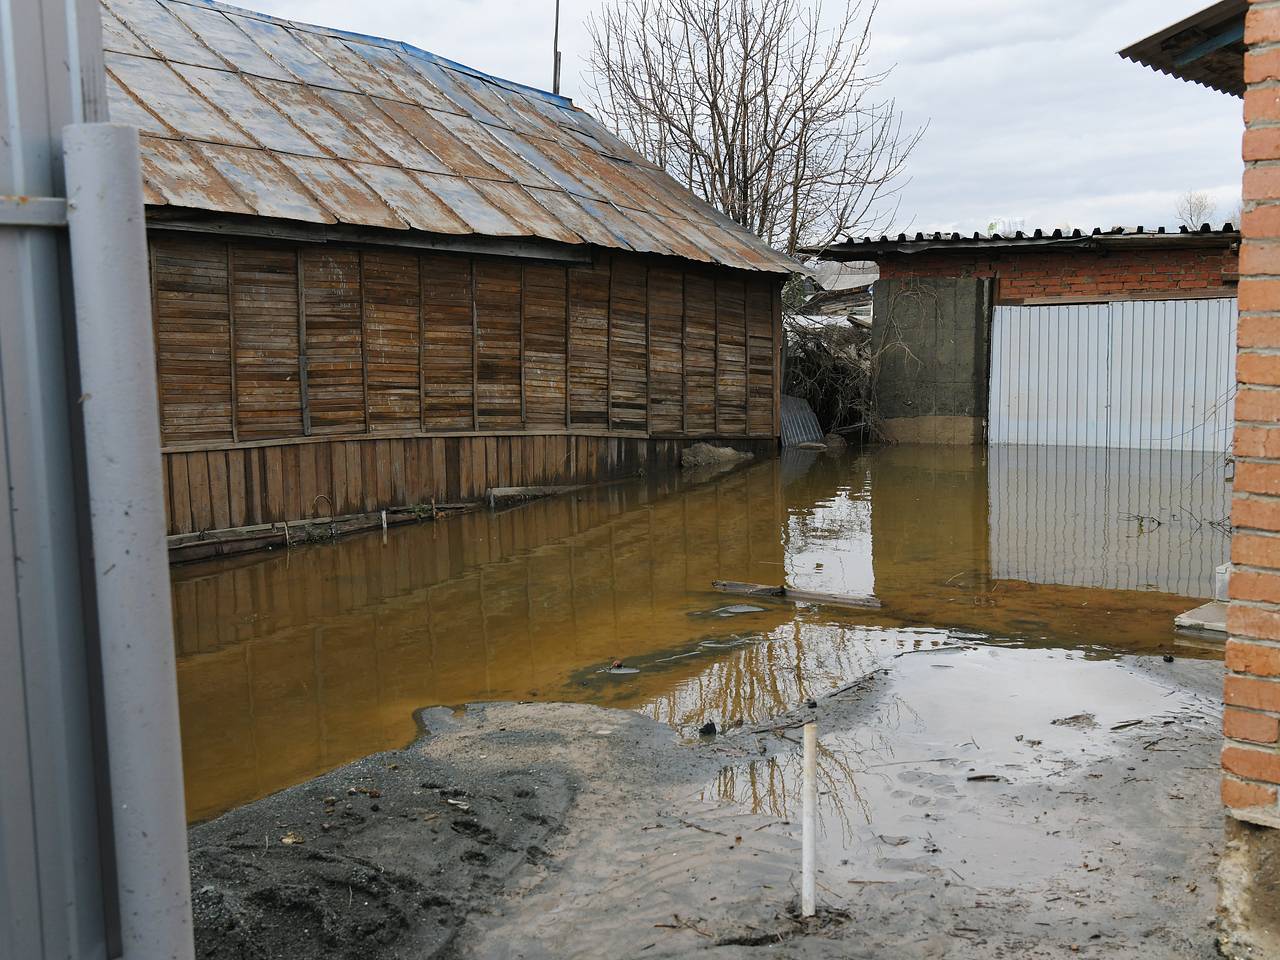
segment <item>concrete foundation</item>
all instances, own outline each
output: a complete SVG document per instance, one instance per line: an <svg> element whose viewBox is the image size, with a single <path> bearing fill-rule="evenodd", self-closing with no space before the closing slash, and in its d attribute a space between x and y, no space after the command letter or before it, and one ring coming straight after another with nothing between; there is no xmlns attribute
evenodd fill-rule
<svg viewBox="0 0 1280 960"><path fill-rule="evenodd" d="M1219 868L1219 950L1230 960L1272 960L1280 956L1280 829L1242 820L1236 816L1227 816L1225 835L1226 842Z"/></svg>
<svg viewBox="0 0 1280 960"><path fill-rule="evenodd" d="M896 417L884 421L883 429L887 439L895 443L913 443L955 445L974 445L982 442L984 425L982 418L959 416L922 416L918 417Z"/></svg>

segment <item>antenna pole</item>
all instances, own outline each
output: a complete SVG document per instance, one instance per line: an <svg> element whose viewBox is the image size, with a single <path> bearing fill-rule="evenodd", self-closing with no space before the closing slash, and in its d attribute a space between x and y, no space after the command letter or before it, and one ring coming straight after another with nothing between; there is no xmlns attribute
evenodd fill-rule
<svg viewBox="0 0 1280 960"><path fill-rule="evenodd" d="M560 0L555 1L555 11L553 45L553 75L552 92L558 96L560 92L560 69L561 57L559 47Z"/></svg>

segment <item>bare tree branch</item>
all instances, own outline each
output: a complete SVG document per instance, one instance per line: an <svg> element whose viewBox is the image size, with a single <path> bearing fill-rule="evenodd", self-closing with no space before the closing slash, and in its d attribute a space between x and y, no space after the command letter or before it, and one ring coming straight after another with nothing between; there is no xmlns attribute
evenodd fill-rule
<svg viewBox="0 0 1280 960"><path fill-rule="evenodd" d="M728 216L791 256L801 247L824 246L848 234L883 229L893 217L907 159L924 130L905 131L894 101L875 99L885 74L869 71L870 30L878 0L847 1L840 16L824 22L821 0L613 0L587 22L593 45L587 97L615 133Z"/></svg>
<svg viewBox="0 0 1280 960"><path fill-rule="evenodd" d="M1206 192L1189 190L1179 197L1176 203L1176 215L1180 223L1192 230L1197 230L1204 224L1210 221L1214 215L1216 207L1210 196Z"/></svg>

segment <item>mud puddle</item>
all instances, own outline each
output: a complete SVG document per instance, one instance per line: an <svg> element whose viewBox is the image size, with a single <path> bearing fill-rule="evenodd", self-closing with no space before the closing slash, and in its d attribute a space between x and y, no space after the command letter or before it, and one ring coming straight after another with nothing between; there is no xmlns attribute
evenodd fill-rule
<svg viewBox="0 0 1280 960"><path fill-rule="evenodd" d="M1115 823L1114 803L1140 801L1142 814L1156 815L1146 788L1151 758L1174 752L1186 763L1185 737L1208 741L1216 736L1221 707L1211 696L1221 672L1208 662L1195 670L1200 693L1182 678L1160 677L1164 662L1133 659L1087 660L1071 652L970 646L928 650L894 659L871 694L852 709L845 701L813 711L819 725L819 831L823 879L833 891L924 876L986 886L1031 887L1051 882L1091 884L1115 853L1112 842L1075 828L1079 812L1095 805L1098 819ZM798 822L802 760L792 744L777 754L725 766L702 794L705 799L730 803L754 814ZM1121 770L1112 762L1121 752L1131 754Z"/></svg>

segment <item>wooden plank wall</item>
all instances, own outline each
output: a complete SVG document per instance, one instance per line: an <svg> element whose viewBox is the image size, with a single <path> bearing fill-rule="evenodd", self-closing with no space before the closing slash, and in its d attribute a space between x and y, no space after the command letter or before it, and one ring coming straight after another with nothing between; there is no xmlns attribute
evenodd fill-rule
<svg viewBox="0 0 1280 960"><path fill-rule="evenodd" d="M322 248L302 251L307 388L311 434L316 435L366 432L365 389L363 365L364 348L363 313L360 253L356 251Z"/></svg>
<svg viewBox="0 0 1280 960"><path fill-rule="evenodd" d="M590 265L370 247L231 240L154 231L150 240L162 441L165 449L171 533L179 533L479 496L487 486L580 481L632 473L656 449L649 439L763 439L777 437L779 278L692 265L671 259L598 252Z"/></svg>
<svg viewBox="0 0 1280 960"><path fill-rule="evenodd" d="M569 423L573 425L606 426L609 387L608 336L610 300L610 276L607 261L589 268L576 267L569 270L569 311L570 333L568 374L570 399Z"/></svg>

